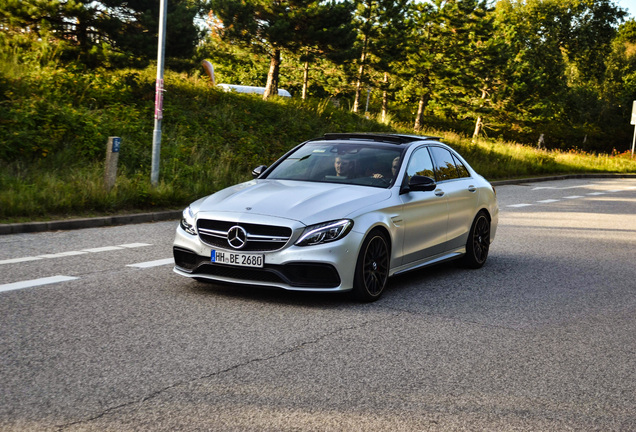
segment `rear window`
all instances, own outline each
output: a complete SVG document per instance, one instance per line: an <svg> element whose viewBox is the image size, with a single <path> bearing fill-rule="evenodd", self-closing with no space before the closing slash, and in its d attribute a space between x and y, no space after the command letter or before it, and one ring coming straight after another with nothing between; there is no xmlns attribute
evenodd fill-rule
<svg viewBox="0 0 636 432"><path fill-rule="evenodd" d="M470 173L464 164L454 155L453 154L453 158L456 164L457 169L459 176L459 177L463 178L467 177L471 177Z"/></svg>

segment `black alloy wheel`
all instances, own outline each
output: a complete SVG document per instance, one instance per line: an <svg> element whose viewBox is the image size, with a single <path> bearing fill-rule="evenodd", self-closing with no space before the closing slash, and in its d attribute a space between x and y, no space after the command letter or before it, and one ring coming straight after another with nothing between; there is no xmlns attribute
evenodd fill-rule
<svg viewBox="0 0 636 432"><path fill-rule="evenodd" d="M463 261L466 267L477 269L484 265L488 257L490 242L490 221L486 213L482 211L476 217L471 228L467 242L466 249L466 254Z"/></svg>
<svg viewBox="0 0 636 432"><path fill-rule="evenodd" d="M371 302L377 300L383 292L387 284L389 269L389 255L390 257L388 242L385 235L379 231L372 231L367 237L363 243L357 262L355 274L353 294L357 300L367 302Z"/></svg>

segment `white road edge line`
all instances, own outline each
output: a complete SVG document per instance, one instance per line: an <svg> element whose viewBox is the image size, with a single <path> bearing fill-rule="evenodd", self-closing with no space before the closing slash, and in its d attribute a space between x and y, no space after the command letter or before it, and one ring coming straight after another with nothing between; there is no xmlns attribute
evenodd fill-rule
<svg viewBox="0 0 636 432"><path fill-rule="evenodd" d="M174 260L173 258L169 258L167 259L163 259L152 261L133 264L126 265L128 266L126 267L144 268L148 268L165 265L174 264Z"/></svg>
<svg viewBox="0 0 636 432"><path fill-rule="evenodd" d="M0 285L0 292L10 291L50 284L80 279L77 277L59 275L55 276L37 279L18 282Z"/></svg>

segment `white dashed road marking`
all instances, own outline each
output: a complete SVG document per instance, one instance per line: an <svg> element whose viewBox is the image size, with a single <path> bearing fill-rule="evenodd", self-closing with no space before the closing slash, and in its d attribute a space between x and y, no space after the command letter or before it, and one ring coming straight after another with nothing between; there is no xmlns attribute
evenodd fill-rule
<svg viewBox="0 0 636 432"><path fill-rule="evenodd" d="M125 244L119 245L120 247L127 248L135 248L140 247L151 246L151 244L143 243L132 243L128 244Z"/></svg>
<svg viewBox="0 0 636 432"><path fill-rule="evenodd" d="M545 204L558 202L565 198L570 200L575 199L584 198L588 196L598 196L605 195L609 193L613 193L636 189L636 186L630 186L622 189L611 190L599 192L592 192L585 195L575 195L563 197L562 199L549 199L536 201L535 204ZM533 188L533 190L556 189L566 189L579 188L583 186L573 186L571 187L558 188L556 187L539 187ZM506 207L511 208L519 208L526 207L534 205L529 203L522 203L518 204L507 205ZM587 186L593 186L592 184Z"/></svg>
<svg viewBox="0 0 636 432"><path fill-rule="evenodd" d="M539 190L563 190L580 188L585 187L594 186L597 184L588 184L590 185L581 186L583 185L578 185L563 187L542 186L533 188L532 190L534 191Z"/></svg>
<svg viewBox="0 0 636 432"><path fill-rule="evenodd" d="M0 264L5 264L26 262L47 259L58 258L93 253L105 252L127 248L135 248L139 247L152 246L151 244L143 243L132 243L116 246L111 246L89 249L85 249L81 251L71 251L53 254L47 254L31 257L26 257L0 260ZM11 283L0 285L0 292L10 291L69 281L80 279L76 277L58 275L49 277ZM149 268L165 265L174 265L174 258L164 259L128 265L126 267Z"/></svg>
<svg viewBox="0 0 636 432"><path fill-rule="evenodd" d="M15 290L45 285L74 280L79 279L76 277L58 275L56 276L24 281L0 285L0 292Z"/></svg>
<svg viewBox="0 0 636 432"><path fill-rule="evenodd" d="M41 257L23 257L21 258L17 258L2 260L0 260L0 264L8 264L33 261L44 259Z"/></svg>
<svg viewBox="0 0 636 432"><path fill-rule="evenodd" d="M169 259L164 259L134 264L127 265L127 267L144 268L148 268L165 265L172 264L174 264L174 259L172 258L167 258Z"/></svg>
<svg viewBox="0 0 636 432"><path fill-rule="evenodd" d="M51 259L85 254L90 253L98 253L118 250L135 248L148 246L152 246L151 244L143 243L131 243L129 244L124 244L116 246L108 246L96 248L86 249L78 251L71 251L52 254L45 254L36 256L16 258L0 260L0 265L5 264L9 264L47 259Z"/></svg>
<svg viewBox="0 0 636 432"><path fill-rule="evenodd" d="M88 253L89 252L81 251L72 251L68 252L64 252L55 254L51 254L39 255L38 258L57 258L71 256L80 255Z"/></svg>
<svg viewBox="0 0 636 432"><path fill-rule="evenodd" d="M103 247L88 249L81 250L85 252L96 253L119 250L123 249L122 247L114 246L105 246L107 247Z"/></svg>

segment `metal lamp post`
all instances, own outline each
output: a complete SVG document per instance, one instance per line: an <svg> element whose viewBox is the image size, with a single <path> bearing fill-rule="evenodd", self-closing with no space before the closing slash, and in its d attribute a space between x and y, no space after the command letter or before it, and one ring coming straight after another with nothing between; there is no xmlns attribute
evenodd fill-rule
<svg viewBox="0 0 636 432"><path fill-rule="evenodd" d="M158 184L159 176L160 152L161 148L161 127L163 116L163 97L165 44L165 35L167 16L167 0L160 0L160 10L158 38L157 71L156 87L153 136L151 174L151 183L154 187Z"/></svg>

